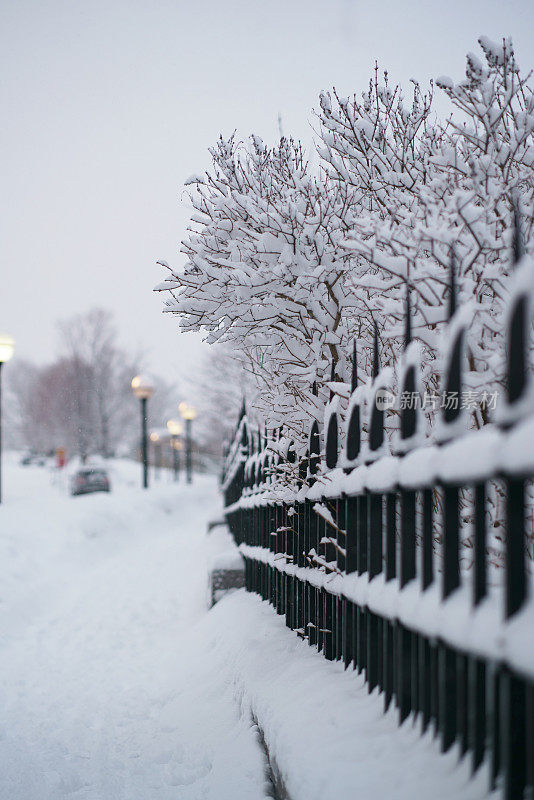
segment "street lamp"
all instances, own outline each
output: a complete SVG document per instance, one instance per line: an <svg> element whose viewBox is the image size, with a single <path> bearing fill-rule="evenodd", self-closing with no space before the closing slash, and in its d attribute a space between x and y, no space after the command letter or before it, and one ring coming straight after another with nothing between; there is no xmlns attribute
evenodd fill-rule
<svg viewBox="0 0 534 800"><path fill-rule="evenodd" d="M177 438L182 432L182 423L174 419L167 420L167 428L171 436L171 445L173 452L173 471L174 481L178 481L179 469L179 459L180 443Z"/></svg>
<svg viewBox="0 0 534 800"><path fill-rule="evenodd" d="M155 477L158 480L160 476L161 462L161 448L160 437L158 433L154 431L150 435L150 439L154 446L154 455Z"/></svg>
<svg viewBox="0 0 534 800"><path fill-rule="evenodd" d="M2 440L1 435L2 431L1 426L1 370L3 363L9 361L13 354L14 348L14 340L9 336L5 334L0 334L0 504L1 502L1 462Z"/></svg>
<svg viewBox="0 0 534 800"><path fill-rule="evenodd" d="M197 414L196 409L184 401L179 404L179 410L186 424L186 477L187 483L192 483L192 421L196 418Z"/></svg>
<svg viewBox="0 0 534 800"><path fill-rule="evenodd" d="M131 386L134 394L141 402L141 444L143 468L143 475L142 484L143 488L148 488L148 458L147 435L147 401L155 391L152 382L146 376L138 375L132 379Z"/></svg>

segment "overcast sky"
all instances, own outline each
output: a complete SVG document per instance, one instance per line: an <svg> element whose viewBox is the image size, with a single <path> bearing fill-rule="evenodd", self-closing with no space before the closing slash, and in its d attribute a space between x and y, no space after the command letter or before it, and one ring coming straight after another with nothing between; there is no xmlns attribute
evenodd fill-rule
<svg viewBox="0 0 534 800"><path fill-rule="evenodd" d="M189 215L181 193L184 179L209 167L207 149L220 134L256 132L270 143L278 137L278 113L282 116L284 132L311 142L310 118L319 90L336 86L345 94L364 89L376 59L389 70L391 80L407 84L412 76L424 81L445 73L458 80L464 75L466 51L478 49L477 37L512 35L519 63L525 71L534 65L534 2L530 0L379 0L84 0L0 0L1 160L1 256L0 329L15 336L18 356L44 362L52 359L57 343L55 320L99 305L114 310L123 344L147 349L149 367L171 379L191 371L206 346L180 333L175 319L161 314L162 298L151 290L165 276L155 262L159 257L175 264L180 262L179 246Z"/></svg>

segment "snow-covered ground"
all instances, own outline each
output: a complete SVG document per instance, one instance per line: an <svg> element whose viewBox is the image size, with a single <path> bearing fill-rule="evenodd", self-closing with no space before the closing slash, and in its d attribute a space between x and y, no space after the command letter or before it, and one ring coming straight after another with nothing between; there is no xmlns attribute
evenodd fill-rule
<svg viewBox="0 0 534 800"><path fill-rule="evenodd" d="M70 498L63 485L53 485L47 469L19 466L7 459L4 471L4 503L0 508L0 799L5 800L58 800L68 798L99 800L174 800L178 798L257 799L263 797L265 761L249 718L241 718L231 685L215 675L205 640L199 641L198 621L206 612L206 521L219 512L215 478L200 476L192 487L162 481L144 493L139 487L139 466L125 462L113 464L113 493Z"/></svg>
<svg viewBox="0 0 534 800"><path fill-rule="evenodd" d="M381 698L368 695L361 678L322 658L294 635L266 602L239 590L206 612L206 564L212 556L218 533L205 537L206 521L221 514L215 478L199 476L193 486L175 485L164 479L145 492L138 488L139 465L114 462L112 494L71 498L43 467L20 467L13 461L5 464L4 499L0 514L0 800L260 800L266 796L265 759L251 716L256 716L292 800L351 800L355 798L421 798L469 800L486 796L485 773L470 781L468 763L458 766L455 750L443 757L431 735L421 739L410 721L399 730L393 712L383 716Z"/></svg>

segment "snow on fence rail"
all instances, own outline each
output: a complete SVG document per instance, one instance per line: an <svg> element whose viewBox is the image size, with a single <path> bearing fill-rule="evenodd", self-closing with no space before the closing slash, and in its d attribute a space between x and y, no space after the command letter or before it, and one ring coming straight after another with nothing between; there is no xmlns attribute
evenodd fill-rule
<svg viewBox="0 0 534 800"><path fill-rule="evenodd" d="M346 666L364 673L370 691L379 688L386 709L395 702L401 725L411 714L419 719L422 732L432 725L446 752L455 743L476 771L485 760L490 766L491 786L509 800L534 797L534 609L528 565L532 539L526 530L528 488L534 476L534 385L529 372L529 339L533 321L534 263L525 258L516 268L506 312L506 397L492 425L466 433L465 410L446 404L432 439L423 436L422 410L415 404L400 405L398 431L389 449L384 430L386 408L380 400L391 381L391 370L378 368L378 343L375 335L375 369L367 418L356 373L344 422L344 442L340 448L342 416L332 396L325 409L323 436L317 419L312 419L308 450L298 466L298 486L281 490L277 475L297 460L293 443L279 435L254 441L244 407L233 440L227 450L222 480L228 525L246 561L246 588L269 601L290 627L328 659L342 660ZM451 305L451 316L445 338L443 389L450 396L462 392L468 320L464 309ZM488 579L488 498L491 484L498 480L505 503L504 585L494 588ZM420 367L416 348L410 344L410 307L407 287L406 349L399 376L401 397L418 390ZM465 526L461 503L469 503L472 563L468 572L461 569L461 537Z"/></svg>

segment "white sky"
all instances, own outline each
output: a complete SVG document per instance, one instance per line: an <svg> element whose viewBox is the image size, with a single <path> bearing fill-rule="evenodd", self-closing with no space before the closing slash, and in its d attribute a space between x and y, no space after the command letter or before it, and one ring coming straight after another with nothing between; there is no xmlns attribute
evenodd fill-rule
<svg viewBox="0 0 534 800"><path fill-rule="evenodd" d="M0 136L2 166L0 224L1 263L0 328L16 337L18 357L50 361L57 345L55 320L100 305L114 310L123 343L147 349L149 367L171 380L192 370L203 348L194 337L179 335L177 321L161 314L162 298L150 290L164 277L156 259L180 263L179 245L189 216L181 197L183 180L209 166L207 150L221 132L228 136L235 127L243 136L253 131L272 143L278 135L278 112L282 115L284 132L311 142L310 118L319 90L337 86L342 93L360 92L366 85L377 57L393 81L425 80L443 74L462 79L467 50L478 51L477 38L482 33L496 39L512 34L519 63L525 71L534 65L534 1L522 0L448 0L444 2L408 0L226 0L0 0L0 101L3 114Z"/></svg>

